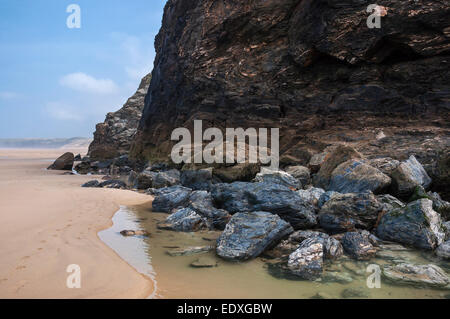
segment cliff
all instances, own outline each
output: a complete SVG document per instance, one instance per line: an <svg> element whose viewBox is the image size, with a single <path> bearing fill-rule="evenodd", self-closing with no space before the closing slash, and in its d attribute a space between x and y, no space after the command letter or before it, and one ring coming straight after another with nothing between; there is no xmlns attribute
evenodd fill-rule
<svg viewBox="0 0 450 319"><path fill-rule="evenodd" d="M129 153L130 146L136 131L143 112L145 96L146 96L151 79L151 74L147 74L142 80L137 91L125 104L119 111L112 113L108 113L104 122L97 124L93 142L89 145L89 151L88 155L93 159L110 159Z"/></svg>

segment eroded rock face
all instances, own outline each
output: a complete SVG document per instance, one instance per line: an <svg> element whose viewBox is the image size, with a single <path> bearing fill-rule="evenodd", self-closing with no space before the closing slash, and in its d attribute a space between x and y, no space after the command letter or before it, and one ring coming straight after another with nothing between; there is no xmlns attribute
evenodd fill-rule
<svg viewBox="0 0 450 319"><path fill-rule="evenodd" d="M407 205L405 208L400 208L392 210L381 217L380 222L377 228L377 235L382 239L396 242L416 247L421 249L432 250L442 243L445 238L445 230L440 215L433 210L432 205L432 201L427 199L421 199Z"/></svg>
<svg viewBox="0 0 450 319"><path fill-rule="evenodd" d="M294 231L291 226L276 215L266 212L253 212L251 213L238 213L233 216L220 237L217 242L217 254L224 259L233 260L246 260L254 258L258 256L272 245L276 245L282 238L288 235Z"/></svg>
<svg viewBox="0 0 450 319"><path fill-rule="evenodd" d="M448 27L449 3L428 0L402 2L387 0L380 0L377 4L386 8L387 13L382 19L382 28L374 30L367 28L367 3L363 1L324 1L302 0L254 1L247 3L236 1L195 0L169 0L166 5L162 26L155 42L157 54L152 82L133 152L138 157L166 157L171 149L170 134L175 127L192 127L192 119L203 119L205 126L226 127L280 127L282 153L300 159L301 165L308 164L308 148L317 147L317 137L332 133L343 142L352 142L358 139L364 140L368 148L377 149L378 153L394 153L398 151L385 146L392 142L390 134L407 129L412 118L421 119L415 123L418 127L427 123L433 126L433 116L423 119L422 114L436 115L444 124L449 110L449 84L445 75L449 69ZM386 130L385 138L375 139L380 133L367 134L367 126L389 128L401 122L396 129ZM335 128L348 129L338 137ZM434 149L438 147L436 141L431 144ZM311 139L311 143L305 140L305 136Z"/></svg>
<svg viewBox="0 0 450 319"><path fill-rule="evenodd" d="M144 109L144 102L152 76L148 73L142 80L137 91L125 104L119 111L107 114L105 121L97 125L94 135L94 140L90 145L88 155L93 159L111 159L128 153Z"/></svg>

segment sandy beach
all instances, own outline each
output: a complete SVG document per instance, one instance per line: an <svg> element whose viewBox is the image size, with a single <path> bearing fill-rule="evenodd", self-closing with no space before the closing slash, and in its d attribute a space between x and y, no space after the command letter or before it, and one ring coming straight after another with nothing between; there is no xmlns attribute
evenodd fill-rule
<svg viewBox="0 0 450 319"><path fill-rule="evenodd" d="M99 239L97 233L102 230L111 226L111 218L121 205L143 205L150 202L151 197L130 191L102 189L84 189L79 186L93 177L65 175L60 171L49 171L45 170L53 160L66 151L85 154L86 150L0 150L0 298L145 298L153 292L153 285L151 281L137 272ZM69 274L66 270L71 263L81 266L81 289L67 289L66 281Z"/></svg>

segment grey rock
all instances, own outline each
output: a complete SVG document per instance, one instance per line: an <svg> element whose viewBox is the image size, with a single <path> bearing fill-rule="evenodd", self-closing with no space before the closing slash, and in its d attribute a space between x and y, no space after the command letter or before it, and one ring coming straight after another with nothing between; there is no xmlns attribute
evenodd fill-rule
<svg viewBox="0 0 450 319"><path fill-rule="evenodd" d="M367 164L379 170L383 173L389 176L390 176L395 169L400 165L400 161L392 159L393 158L385 157L387 158L382 158L372 159L367 161Z"/></svg>
<svg viewBox="0 0 450 319"><path fill-rule="evenodd" d="M450 241L446 241L439 246L438 247L435 252L437 256L438 256L444 259L449 260L450 258Z"/></svg>
<svg viewBox="0 0 450 319"><path fill-rule="evenodd" d="M302 188L302 184L298 180L288 173L280 170L273 170L269 168L262 167L260 173L256 174L255 181L260 183L264 182L278 184L294 189Z"/></svg>
<svg viewBox="0 0 450 319"><path fill-rule="evenodd" d="M153 211L158 212L169 213L175 208L180 208L188 206L190 196L193 190L185 187L179 186L174 186L166 188L161 189L156 192L154 201L153 202Z"/></svg>
<svg viewBox="0 0 450 319"><path fill-rule="evenodd" d="M162 188L169 187L180 184L180 181L181 175L179 171L175 169L171 170L157 173L153 178L152 183L152 187L157 189Z"/></svg>
<svg viewBox="0 0 450 319"><path fill-rule="evenodd" d="M137 175L135 187L140 190L143 190L154 187L153 186L153 179L156 177L157 173L155 172L149 171L145 171Z"/></svg>
<svg viewBox="0 0 450 319"><path fill-rule="evenodd" d="M308 167L302 166L289 166L284 170L299 181L301 186L305 186L311 184L311 172Z"/></svg>
<svg viewBox="0 0 450 319"><path fill-rule="evenodd" d="M58 157L60 158L56 159L54 163L47 168L50 170L67 170L71 171L73 167L74 161L74 154L69 152L68 152Z"/></svg>
<svg viewBox="0 0 450 319"><path fill-rule="evenodd" d="M289 257L288 262L288 268L291 273L303 279L308 280L314 280L320 278L322 274L323 270L323 245L318 241L314 238L306 240L299 246L297 250L292 253Z"/></svg>
<svg viewBox="0 0 450 319"><path fill-rule="evenodd" d="M78 161L78 162L82 160L81 154L77 154L74 158L74 161Z"/></svg>
<svg viewBox="0 0 450 319"><path fill-rule="evenodd" d="M421 186L427 189L430 185L432 181L423 167L417 160L413 155L408 160L403 162L392 172L391 176L393 180L393 184L395 191L397 195L402 198L406 198L410 196L414 191L417 186Z"/></svg>
<svg viewBox="0 0 450 319"><path fill-rule="evenodd" d="M341 242L345 252L353 258L359 260L368 260L375 256L377 250L373 246L369 241L368 236L364 236L364 235L358 232L347 232L344 236Z"/></svg>
<svg viewBox="0 0 450 319"><path fill-rule="evenodd" d="M425 265L416 265L403 263L393 266L384 266L382 272L384 277L391 282L399 284L412 285L421 287L442 288L448 285L450 281L446 273L439 267L433 264Z"/></svg>
<svg viewBox="0 0 450 319"><path fill-rule="evenodd" d="M381 171L366 164L360 160L350 160L339 165L333 172L331 176L330 183L327 189L329 191L336 191L342 193L359 193L367 191L371 191L376 194L380 193L388 188L391 183L391 178L383 173Z"/></svg>
<svg viewBox="0 0 450 319"><path fill-rule="evenodd" d="M298 190L297 192L300 196L304 202L308 203L313 206L317 207L319 206L319 202L321 198L325 193L325 190L318 188L312 187L305 190Z"/></svg>
<svg viewBox="0 0 450 319"><path fill-rule="evenodd" d="M383 206L372 193L368 192L369 193L349 194L342 194L333 196L321 209L319 215L320 226L324 229L332 233L339 233L356 230L356 228L363 229L372 229L376 222L379 214L382 210Z"/></svg>
<svg viewBox="0 0 450 319"><path fill-rule="evenodd" d="M88 188L95 188L99 187L100 182L96 180L91 180L93 181L90 181L82 185L81 187Z"/></svg>
<svg viewBox="0 0 450 319"><path fill-rule="evenodd" d="M427 194L429 198L433 201L433 209L440 214L444 221L445 220L450 220L450 202L444 201L438 193L434 192L428 192Z"/></svg>
<svg viewBox="0 0 450 319"><path fill-rule="evenodd" d="M318 208L321 209L325 204L325 203L329 201L333 196L340 195L340 193L332 191L328 191L324 193L323 193L320 198L318 202Z"/></svg>
<svg viewBox="0 0 450 319"><path fill-rule="evenodd" d="M126 183L120 180L114 180L115 179L111 180L105 181L98 185L99 188L120 189L126 189L127 187Z"/></svg>
<svg viewBox="0 0 450 319"><path fill-rule="evenodd" d="M214 250L214 247L210 246L198 246L196 247L190 247L179 249L174 249L167 251L167 254L173 257L182 256L189 256L198 254L202 254L210 252Z"/></svg>
<svg viewBox="0 0 450 319"><path fill-rule="evenodd" d="M214 202L222 208L231 213L250 211L265 211L277 214L292 225L296 229L304 229L313 228L317 223L317 218L314 207L308 203L304 202L298 194L287 187L279 184L269 183L250 183L237 182L230 184L222 184L214 185L212 192Z"/></svg>
<svg viewBox="0 0 450 319"><path fill-rule="evenodd" d="M211 194L206 191L194 191L190 196L188 206L193 210L208 221L208 225L209 224L216 229L223 230L230 219L231 215L226 211L222 209L218 209L214 207L212 198Z"/></svg>
<svg viewBox="0 0 450 319"><path fill-rule="evenodd" d="M138 175L136 172L132 170L131 172L130 170L127 181L127 185L128 187L133 188L136 186L136 183Z"/></svg>
<svg viewBox="0 0 450 319"><path fill-rule="evenodd" d="M183 208L178 210L167 218L164 224L159 224L157 228L176 231L187 232L195 232L204 229L208 229L208 221L190 208Z"/></svg>
<svg viewBox="0 0 450 319"><path fill-rule="evenodd" d="M283 237L287 236L294 231L290 225L279 217L268 212L252 212L248 213L238 213L234 215L217 241L217 254L224 259L233 260L246 260L254 258L258 256L268 248L276 245Z"/></svg>
<svg viewBox="0 0 450 319"><path fill-rule="evenodd" d="M450 221L446 222L444 222L443 225L444 231L446 235L446 239L450 239Z"/></svg>
<svg viewBox="0 0 450 319"><path fill-rule="evenodd" d="M445 235L441 219L439 215L432 208L432 201L427 199L421 199L409 204L404 208L395 209L382 216L376 232L378 236L382 239L416 247L421 249L432 250L444 241Z"/></svg>
<svg viewBox="0 0 450 319"><path fill-rule="evenodd" d="M213 175L212 176L213 170L214 169L210 168L206 169L194 170L185 170L181 172L181 184L186 187L188 187L194 190L204 190L209 191L212 185Z"/></svg>

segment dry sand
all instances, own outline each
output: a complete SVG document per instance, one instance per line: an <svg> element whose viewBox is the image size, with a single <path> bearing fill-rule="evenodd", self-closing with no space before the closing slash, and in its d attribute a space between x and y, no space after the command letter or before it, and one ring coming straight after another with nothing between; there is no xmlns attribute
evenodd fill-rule
<svg viewBox="0 0 450 319"><path fill-rule="evenodd" d="M149 202L151 197L129 191L101 189L84 189L79 186L94 177L64 175L59 171L46 171L45 169L56 158L62 154L62 150L0 150L0 298L145 298L153 292L153 282L138 273L100 240L97 235L98 231L112 226L111 218L121 205L141 205ZM67 278L70 274L66 272L67 266L75 263L81 267L81 289L68 289L66 283ZM76 154L83 153L87 150L71 150Z"/></svg>

